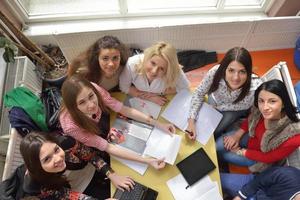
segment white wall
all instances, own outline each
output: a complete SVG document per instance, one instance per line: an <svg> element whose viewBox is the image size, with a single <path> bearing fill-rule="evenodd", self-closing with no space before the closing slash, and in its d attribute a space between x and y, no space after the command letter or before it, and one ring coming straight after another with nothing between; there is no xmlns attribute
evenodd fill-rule
<svg viewBox="0 0 300 200"><path fill-rule="evenodd" d="M4 48L0 49L0 98L1 96L0 101L0 114L2 111L2 104L3 99L2 95L3 97L4 86L5 74L7 65L2 56L4 52ZM1 114L0 116L0 122L1 120Z"/></svg>
<svg viewBox="0 0 300 200"><path fill-rule="evenodd" d="M249 51L258 50L292 48L295 46L295 42L300 33L300 17L282 17L280 18L269 18L263 19L238 21L234 22L208 23L195 23L188 25L175 25L169 26L165 24L150 27L107 30L91 31L72 33L56 33L50 36L32 36L33 40L38 43L43 43L48 42L57 43L61 48L68 60L70 60L83 51L96 40L102 36L107 35L112 35L116 36L127 45L137 47L143 49L151 45L153 42L163 40L170 42L178 49L200 49L222 53L235 46L245 46Z"/></svg>

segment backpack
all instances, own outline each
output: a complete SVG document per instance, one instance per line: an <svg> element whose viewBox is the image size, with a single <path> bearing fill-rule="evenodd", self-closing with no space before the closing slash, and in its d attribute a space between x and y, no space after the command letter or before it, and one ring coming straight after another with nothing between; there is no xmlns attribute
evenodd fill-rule
<svg viewBox="0 0 300 200"><path fill-rule="evenodd" d="M56 87L50 87L43 90L41 95L41 99L45 107L46 115L46 120L48 127L50 131L59 130L61 130L61 127L59 121L59 112L62 100L62 98L60 90Z"/></svg>

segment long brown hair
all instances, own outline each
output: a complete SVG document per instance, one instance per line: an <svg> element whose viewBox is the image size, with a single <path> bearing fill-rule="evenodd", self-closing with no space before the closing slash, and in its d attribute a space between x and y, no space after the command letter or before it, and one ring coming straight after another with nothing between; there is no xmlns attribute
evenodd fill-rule
<svg viewBox="0 0 300 200"><path fill-rule="evenodd" d="M98 100L98 104L102 112L108 112L107 108L104 104L102 98L96 88L87 80L81 76L79 75L74 75L70 77L65 81L64 82L62 86L62 99L63 97L62 106L62 111L67 110L70 114L75 123L76 124L81 128L89 132L94 134L99 135L100 131L98 126L97 123L88 117L78 109L76 100L78 95L84 87L87 87L93 90L96 95Z"/></svg>
<svg viewBox="0 0 300 200"><path fill-rule="evenodd" d="M288 116L288 118L294 122L299 122L299 120L297 116L297 110L293 105L292 103L286 87L284 83L282 81L275 79L263 83L256 89L254 97L254 104L258 109L258 100L260 92L263 90L267 91L276 95L279 96L282 101L283 105L282 111Z"/></svg>
<svg viewBox="0 0 300 200"><path fill-rule="evenodd" d="M208 92L210 94L217 90L219 86L219 83L222 78L225 79L226 74L226 70L228 66L232 61L236 61L240 63L244 66L247 73L247 78L245 83L243 84L241 93L233 103L236 103L244 99L246 95L247 95L249 91L251 86L252 66L252 59L250 54L247 49L246 49L242 47L234 47L227 52L224 57L220 63L220 65L214 76L212 84Z"/></svg>
<svg viewBox="0 0 300 200"><path fill-rule="evenodd" d="M101 49L115 49L119 50L121 58L120 63L120 67L124 67L125 66L128 59L129 53L128 49L127 48L117 37L111 36L104 36L97 40L88 50L86 54L88 61L88 72L86 77L89 81L93 82L98 83L102 75L101 73L101 69L99 63L99 56Z"/></svg>
<svg viewBox="0 0 300 200"><path fill-rule="evenodd" d="M79 74L86 78L87 78L88 72L88 61L87 54L88 53L84 52L80 54L74 59L72 61L69 65L68 68L68 77L69 77L75 74Z"/></svg>
<svg viewBox="0 0 300 200"><path fill-rule="evenodd" d="M31 178L38 183L43 187L59 189L62 187L70 187L70 186L65 176L63 176L63 172L55 173L51 173L47 172L42 168L39 155L40 155L40 151L43 144L47 142L59 144L58 143L55 138L48 133L44 133L32 132L30 134L26 135L24 139L20 142L20 151Z"/></svg>
<svg viewBox="0 0 300 200"><path fill-rule="evenodd" d="M68 68L68 75L69 77L75 74L79 74L86 78L88 80L92 82L98 83L101 78L102 74L102 72L99 63L99 55L101 51L101 49L115 49L119 51L120 53L121 60L120 61L120 66L118 66L122 68L125 66L129 56L129 51L125 44L122 43L118 38L113 36L108 35L100 38L94 43L85 51L81 53L75 58L71 61L71 63Z"/></svg>

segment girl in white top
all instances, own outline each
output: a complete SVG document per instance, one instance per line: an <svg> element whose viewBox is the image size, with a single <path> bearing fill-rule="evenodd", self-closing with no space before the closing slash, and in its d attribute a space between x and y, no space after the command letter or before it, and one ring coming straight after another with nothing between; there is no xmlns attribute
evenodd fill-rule
<svg viewBox="0 0 300 200"><path fill-rule="evenodd" d="M166 94L174 94L180 90L189 88L189 82L187 78L182 70L177 57L176 50L171 44L164 42L158 42L145 50L143 54L133 56L129 58L127 63L125 67L120 76L120 80L119 84L121 91L132 96L137 97L151 101L160 105L164 105L167 100L163 95Z"/></svg>

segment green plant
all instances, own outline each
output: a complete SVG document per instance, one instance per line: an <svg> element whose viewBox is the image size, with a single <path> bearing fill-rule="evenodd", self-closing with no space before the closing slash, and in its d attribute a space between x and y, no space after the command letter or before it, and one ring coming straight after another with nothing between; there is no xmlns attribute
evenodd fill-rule
<svg viewBox="0 0 300 200"><path fill-rule="evenodd" d="M63 57L63 59L54 59L58 56L52 58L39 47L35 44L15 26L5 14L0 11L0 22L1 20L0 27L0 48L4 48L3 58L7 63L14 62L14 58L18 49L21 52L19 53L26 56L37 66L37 70L42 74L43 78L54 79L57 77L66 77L67 66L68 64L62 53L59 57ZM5 24L4 27L1 23Z"/></svg>
<svg viewBox="0 0 300 200"><path fill-rule="evenodd" d="M1 36L0 39L0 48L4 48L4 52L2 56L3 56L4 61L8 63L10 62L14 62L15 53L17 50L16 46L11 41L5 37Z"/></svg>
<svg viewBox="0 0 300 200"><path fill-rule="evenodd" d="M0 36L0 48L4 48L3 59L4 57L5 62L9 63L10 62L14 62L14 58L18 49L26 55L31 59L34 60L47 71L48 71L55 68L55 63L50 57L40 50L39 52L37 51L33 52L27 48L15 42L14 42L9 38L4 36ZM43 57L37 56L40 55L41 55L42 53Z"/></svg>

